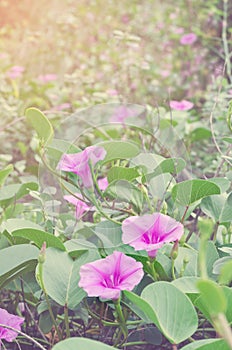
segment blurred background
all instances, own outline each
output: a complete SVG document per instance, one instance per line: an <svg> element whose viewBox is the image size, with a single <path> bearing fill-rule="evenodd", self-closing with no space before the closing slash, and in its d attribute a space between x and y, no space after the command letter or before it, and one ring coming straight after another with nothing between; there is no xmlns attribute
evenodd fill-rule
<svg viewBox="0 0 232 350"><path fill-rule="evenodd" d="M232 27L232 3L221 0L179 0L175 1L141 0L120 1L108 0L39 0L0 0L0 130L1 134L0 147L0 161L3 166L11 160L24 162L24 168L30 165L30 145L31 133L25 124L24 113L26 108L32 106L43 110L54 125L58 125L61 119L83 108L105 103L134 103L153 108L164 108L168 112L170 101L190 100L194 107L180 120L183 125L181 137L185 137L200 123L207 129L209 125L209 117L216 98L218 102L214 110L217 125L215 129L218 134L225 134L225 121L228 102L232 95L231 55L230 51ZM210 134L204 133L203 138L209 138Z"/></svg>

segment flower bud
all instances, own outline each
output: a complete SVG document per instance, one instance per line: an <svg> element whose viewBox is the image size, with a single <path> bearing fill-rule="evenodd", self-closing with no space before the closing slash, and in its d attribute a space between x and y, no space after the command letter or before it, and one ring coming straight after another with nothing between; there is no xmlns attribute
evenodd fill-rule
<svg viewBox="0 0 232 350"><path fill-rule="evenodd" d="M46 254L46 243L45 241L42 245L40 253L38 257L38 261L41 265L42 264L45 262Z"/></svg>
<svg viewBox="0 0 232 350"><path fill-rule="evenodd" d="M171 254L171 259L174 260L176 259L178 255L179 242L180 241L176 240L172 248L171 252L170 256Z"/></svg>

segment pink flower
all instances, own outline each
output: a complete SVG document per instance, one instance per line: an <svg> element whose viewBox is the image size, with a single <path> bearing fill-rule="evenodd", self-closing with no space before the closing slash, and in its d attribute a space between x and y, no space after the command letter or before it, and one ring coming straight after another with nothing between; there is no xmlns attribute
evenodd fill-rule
<svg viewBox="0 0 232 350"><path fill-rule="evenodd" d="M197 37L195 33L189 33L184 35L183 35L180 40L180 43L183 45L192 45L197 39Z"/></svg>
<svg viewBox="0 0 232 350"><path fill-rule="evenodd" d="M122 290L127 290L131 291L141 280L144 274L143 271L143 267L141 263L132 258L127 256L121 252L116 251L110 255L103 259L98 260L94 262L83 265L80 269L80 277L79 286L83 288L90 297L100 297L106 299L111 299L116 300L120 298L120 294Z"/></svg>
<svg viewBox="0 0 232 350"><path fill-rule="evenodd" d="M57 80L57 75L55 74L46 74L44 75L40 75L38 76L38 80L39 80L43 83L47 83L52 81Z"/></svg>
<svg viewBox="0 0 232 350"><path fill-rule="evenodd" d="M124 124L126 118L133 116L134 116L134 112L132 110L125 106L121 106L117 108L115 113L114 114L111 118L111 122L116 122Z"/></svg>
<svg viewBox="0 0 232 350"><path fill-rule="evenodd" d="M72 172L78 175L81 179L84 187L88 188L93 187L93 181L89 162L91 161L92 167L99 161L104 159L106 155L106 150L102 147L94 146L90 146L83 151L78 153L72 154L64 154L58 164L57 169L68 172Z"/></svg>
<svg viewBox="0 0 232 350"><path fill-rule="evenodd" d="M90 210L90 206L81 200L77 198L72 195L65 195L64 198L66 201L72 204L76 207L76 210L75 215L77 220L79 220L85 212L89 211ZM76 195L79 197L81 196L77 193Z"/></svg>
<svg viewBox="0 0 232 350"><path fill-rule="evenodd" d="M108 182L107 177L105 177L103 178L98 180L98 184L99 188L101 191L105 191L105 190L108 186L109 185Z"/></svg>
<svg viewBox="0 0 232 350"><path fill-rule="evenodd" d="M12 66L6 73L9 78L14 79L15 79L22 76L23 71L24 73L25 68L22 66Z"/></svg>
<svg viewBox="0 0 232 350"><path fill-rule="evenodd" d="M116 96L120 93L115 89L110 89L105 92L110 96Z"/></svg>
<svg viewBox="0 0 232 350"><path fill-rule="evenodd" d="M161 248L165 243L171 242L179 239L183 235L184 231L183 225L172 218L166 215L158 213L154 213L152 214L147 214L143 216L135 216L125 219L122 224L122 240L124 244L128 244L132 246L136 250L145 250L148 252L148 256L152 258L156 257L157 250Z"/></svg>
<svg viewBox="0 0 232 350"><path fill-rule="evenodd" d="M24 321L24 318L8 313L5 309L0 308L0 324L2 324L6 326L9 326L16 329L20 331L21 329L21 325ZM0 349L1 347L1 339L3 339L7 341L7 342L11 342L16 338L18 334L17 331L14 331L0 326Z"/></svg>
<svg viewBox="0 0 232 350"><path fill-rule="evenodd" d="M182 111L184 111L192 109L194 105L192 102L185 100L178 101L174 100L170 101L170 107L175 110Z"/></svg>
<svg viewBox="0 0 232 350"><path fill-rule="evenodd" d="M52 108L52 110L61 111L65 109L69 109L71 106L71 104L69 103L65 103L58 105Z"/></svg>

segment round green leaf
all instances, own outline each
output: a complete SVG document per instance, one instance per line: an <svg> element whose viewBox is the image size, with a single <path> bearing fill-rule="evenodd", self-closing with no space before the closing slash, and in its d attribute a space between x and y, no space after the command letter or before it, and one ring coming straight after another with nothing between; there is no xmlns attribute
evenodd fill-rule
<svg viewBox="0 0 232 350"><path fill-rule="evenodd" d="M70 338L60 342L53 347L52 350L78 350L76 349L85 350L111 350L115 349L115 348L105 344L91 339L83 338L79 337L77 338L73 337L75 338Z"/></svg>
<svg viewBox="0 0 232 350"><path fill-rule="evenodd" d="M198 325L198 321L197 314L191 302L188 297L177 288L173 285L167 282L157 282L147 286L142 292L141 297L146 301L147 301L154 311L156 315L158 322L157 326L168 340L171 342L177 344L185 340L194 333L197 329Z"/></svg>
<svg viewBox="0 0 232 350"><path fill-rule="evenodd" d="M42 143L46 144L47 143L53 138L53 134L54 134L53 128L49 120L48 119L39 109L35 108L30 108L26 110L26 118L29 124L34 128L37 133L38 136Z"/></svg>
<svg viewBox="0 0 232 350"><path fill-rule="evenodd" d="M84 264L95 260L100 257L97 252L92 250L90 253L87 252L81 255L77 260L73 261L72 258L67 254L69 253L53 248L48 248L46 251L45 261L43 265L43 280L45 288L49 296L55 301L62 306L67 305L71 309L75 309L81 301L86 295L83 289L78 286L79 278L80 280L79 271L80 267Z"/></svg>
<svg viewBox="0 0 232 350"><path fill-rule="evenodd" d="M226 340L221 339L217 339L213 338L215 339L207 339L196 341L193 342L181 348L180 350L230 350L230 348L225 341Z"/></svg>

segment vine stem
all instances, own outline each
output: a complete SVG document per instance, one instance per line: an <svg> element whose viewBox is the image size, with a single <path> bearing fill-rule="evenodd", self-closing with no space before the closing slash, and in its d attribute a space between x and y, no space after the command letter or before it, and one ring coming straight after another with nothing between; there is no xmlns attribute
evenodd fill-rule
<svg viewBox="0 0 232 350"><path fill-rule="evenodd" d="M0 323L0 327L1 327L12 330L28 339L29 340L39 347L40 349L45 350L47 349L45 348L41 345L41 344L25 333L13 327L3 324Z"/></svg>
<svg viewBox="0 0 232 350"><path fill-rule="evenodd" d="M124 339L126 339L128 335L128 332L126 323L124 315L121 307L120 300L121 299L118 299L113 301L115 306L115 311L116 309L118 321L120 325L121 331L123 333ZM116 342L115 347L117 344ZM118 342L118 339L117 340Z"/></svg>

